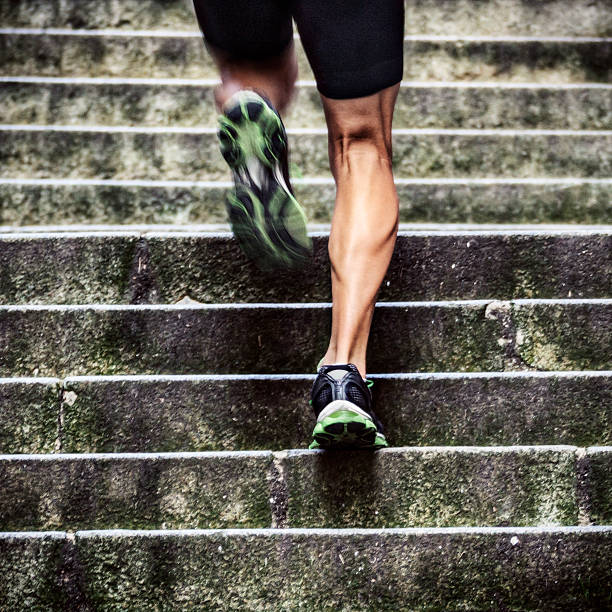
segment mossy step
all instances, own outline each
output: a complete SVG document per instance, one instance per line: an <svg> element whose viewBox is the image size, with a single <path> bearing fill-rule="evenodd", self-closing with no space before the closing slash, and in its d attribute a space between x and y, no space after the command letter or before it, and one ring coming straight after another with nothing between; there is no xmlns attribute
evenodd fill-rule
<svg viewBox="0 0 612 612"><path fill-rule="evenodd" d="M210 609L266 611L276 609L391 611L445 609L491 610L491 605L516 610L592 610L608 608L612 580L609 569L612 562L612 527L508 528L408 529L329 529L162 531L84 531L73 534L46 532L23 534L9 533L0 535L0 591L6 611L15 612L26 608L37 611L84 607L108 610Z"/></svg>
<svg viewBox="0 0 612 612"><path fill-rule="evenodd" d="M259 304L217 305L178 305L6 306L0 307L0 335L6 348L0 354L0 376L61 376L85 374L164 373L171 374L210 373L300 373L313 371L328 344L331 309L328 304ZM468 371L609 369L612 338L612 300L544 300L378 303L373 322L369 353L369 370L373 372L426 371Z"/></svg>
<svg viewBox="0 0 612 612"><path fill-rule="evenodd" d="M612 453L609 447L590 448L587 459L587 467L584 471L589 493L587 498L590 508L590 517L593 522L601 524L612 524ZM608 403L608 407L612 404Z"/></svg>
<svg viewBox="0 0 612 612"><path fill-rule="evenodd" d="M592 2L587 0L548 0L544 2L526 2L519 0L490 0L483 2L472 0L405 0L406 13L405 26L407 34L456 35L483 35L612 36L612 19L605 1ZM0 5L0 21L4 27L71 28L98 28L195 30L197 26L190 0L82 0L37 0L25 3L15 2Z"/></svg>
<svg viewBox="0 0 612 612"><path fill-rule="evenodd" d="M75 304L148 302L175 303L186 297L201 302L314 302L331 300L327 233L313 233L314 254L299 278L291 271L262 272L244 257L231 234L174 232L162 233L119 232L61 233L36 234L24 233L0 234L0 304ZM378 296L379 301L514 298L604 298L612 295L612 230L577 230L563 231L420 231L399 233L390 266Z"/></svg>
<svg viewBox="0 0 612 612"><path fill-rule="evenodd" d="M0 528L6 531L54 528L74 529L88 527L132 528L211 527L269 527L272 521L269 478L272 467L272 453L261 451L242 452L157 454L139 453L124 455L0 455L2 491L0 502Z"/></svg>
<svg viewBox="0 0 612 612"><path fill-rule="evenodd" d="M0 378L0 453L46 453L60 450L58 435L59 413L58 406L62 398L58 379L50 378L26 378L12 379Z"/></svg>
<svg viewBox="0 0 612 612"><path fill-rule="evenodd" d="M535 447L431 447L386 449L378 453L364 452L285 451L276 455L261 451L206 453L146 453L94 455L0 455L0 473L3 489L0 504L0 527L7 531L19 530L103 528L345 527L399 527L573 525L578 521L580 501L576 487L579 451L575 446ZM580 492L589 497L589 489Z"/></svg>
<svg viewBox="0 0 612 612"><path fill-rule="evenodd" d="M67 178L227 180L230 172L219 152L216 128L167 128L59 126L0 126L0 160L3 178ZM612 176L612 131L512 130L477 130L406 129L393 131L393 155L396 178L485 177L582 177L603 178ZM292 160L306 176L329 177L328 142L327 129L288 130Z"/></svg>
<svg viewBox="0 0 612 612"><path fill-rule="evenodd" d="M10 77L0 80L0 104L3 108L3 122L15 124L125 125L151 125L216 126L213 92L216 82L162 80L48 79ZM512 86L505 84L405 84L401 87L394 114L394 127L399 128L425 127L444 128L526 128L563 129L612 129L612 85L526 85ZM287 127L304 127L323 126L325 122L319 95L311 81L300 85L297 96L284 120Z"/></svg>
<svg viewBox="0 0 612 612"><path fill-rule="evenodd" d="M217 70L198 32L176 33L119 32L23 31L0 30L0 55L3 59L0 74L7 76L48 76L181 78L217 78ZM611 82L612 40L608 38L484 37L438 37L416 36L404 40L404 79L410 81L441 81L466 80L558 83ZM313 75L299 39L296 43L300 79L313 80Z"/></svg>
<svg viewBox="0 0 612 612"><path fill-rule="evenodd" d="M132 181L61 179L0 179L0 225L30 225L158 223L173 224L227 223L224 200L231 184L227 182ZM595 223L612 224L612 179L563 178L559 179L396 179L400 202L400 218L401 222L468 223ZM297 196L311 222L330 222L335 198L333 178L299 179L293 182Z"/></svg>
<svg viewBox="0 0 612 612"><path fill-rule="evenodd" d="M309 441L315 418L307 403L314 375L270 376L255 375L141 376L75 377L64 379L0 379L0 453L99 452L136 452L140 450L155 452L301 448ZM513 372L503 373L373 374L376 411L385 426L386 436L392 446L567 444L579 446L612 445L612 425L609 408L612 403L612 372Z"/></svg>

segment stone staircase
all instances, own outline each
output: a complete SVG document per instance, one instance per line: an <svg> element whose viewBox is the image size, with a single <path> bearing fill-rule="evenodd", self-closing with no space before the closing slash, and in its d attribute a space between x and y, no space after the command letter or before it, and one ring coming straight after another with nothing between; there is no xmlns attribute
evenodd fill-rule
<svg viewBox="0 0 612 612"><path fill-rule="evenodd" d="M187 3L179 0L17 0L0 5L0 380L0 610L612 610L612 10L609 1L407 0L405 73L394 122L394 163L400 197L401 232L374 317L369 364L380 414L393 447L375 454L306 451L313 420L307 401L316 363L325 349L330 322L327 238L334 196L321 105L302 51L299 95L288 119L296 188L312 223L314 258L303 273L262 273L242 256L227 228L223 200L230 176L217 150L212 92L216 77Z"/></svg>

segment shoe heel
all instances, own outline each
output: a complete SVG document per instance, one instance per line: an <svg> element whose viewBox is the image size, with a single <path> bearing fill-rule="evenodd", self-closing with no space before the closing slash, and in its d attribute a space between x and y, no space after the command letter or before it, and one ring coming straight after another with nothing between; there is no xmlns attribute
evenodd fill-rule
<svg viewBox="0 0 612 612"><path fill-rule="evenodd" d="M236 169L243 164L248 155L254 155L265 165L270 168L281 158L287 145L286 135L280 118L270 105L260 96L254 92L243 92L241 96L219 119L219 126L218 137L222 155L232 169Z"/></svg>

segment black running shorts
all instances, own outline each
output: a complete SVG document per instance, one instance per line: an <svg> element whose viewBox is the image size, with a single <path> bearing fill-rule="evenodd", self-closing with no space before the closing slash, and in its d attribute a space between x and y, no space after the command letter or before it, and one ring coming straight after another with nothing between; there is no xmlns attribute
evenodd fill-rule
<svg viewBox="0 0 612 612"><path fill-rule="evenodd" d="M292 18L296 23L302 43L316 79L319 91L326 97L338 99L357 98L375 93L400 81L402 77L403 65L404 0L194 0L196 14L206 42L238 59L263 59L278 55L287 47L293 37Z"/></svg>

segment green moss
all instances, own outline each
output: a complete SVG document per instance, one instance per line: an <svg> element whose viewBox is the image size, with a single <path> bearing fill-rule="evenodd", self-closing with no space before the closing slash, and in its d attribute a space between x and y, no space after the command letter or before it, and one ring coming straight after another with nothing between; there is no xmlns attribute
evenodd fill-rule
<svg viewBox="0 0 612 612"><path fill-rule="evenodd" d="M430 527L496 525L571 525L577 522L575 454L571 451L516 451L505 453L490 451L483 452L428 450L423 451L395 450L372 455L366 453L290 454L285 461L289 496L288 525L294 527Z"/></svg>
<svg viewBox="0 0 612 612"><path fill-rule="evenodd" d="M18 612L26 609L38 612L59 611L70 608L68 586L70 577L65 570L64 557L66 550L66 538L43 536L31 538L4 537L0 539L0 601L2 601L2 609L8 612Z"/></svg>
<svg viewBox="0 0 612 612"><path fill-rule="evenodd" d="M242 610L296 609L313 610L490 610L492 601L508 610L604 607L609 599L610 534L564 533L517 534L515 545L511 543L512 533L418 535L413 533L330 534L284 534L280 532L272 534L212 534L188 537L167 536L152 538L129 536L76 538L88 595L97 607L108 609L138 607L143 610L171 608Z"/></svg>
<svg viewBox="0 0 612 612"><path fill-rule="evenodd" d="M593 451L587 452L588 472L588 476L587 480L589 489L590 511L590 519L594 524L605 525L612 523L612 451L607 450Z"/></svg>
<svg viewBox="0 0 612 612"><path fill-rule="evenodd" d="M606 369L609 365L609 348L612 341L610 334L610 312L605 304L583 304L574 304L567 309L560 305L544 304L526 306L513 304L512 308L513 316L517 326L517 349L522 359L532 367L543 370L571 370Z"/></svg>
<svg viewBox="0 0 612 612"><path fill-rule="evenodd" d="M19 453L47 453L56 450L58 435L59 391L59 380L58 382L30 383L19 382L9 383L5 382L0 387L0 453L6 454Z"/></svg>
<svg viewBox="0 0 612 612"><path fill-rule="evenodd" d="M268 527L272 524L267 477L272 455L247 456L225 456L194 458L175 458L117 459L107 458L39 461L29 460L6 462L0 465L4 494L0 502L0 521L5 530L89 529L136 528L148 529L184 528Z"/></svg>

